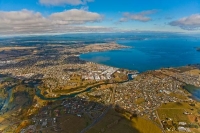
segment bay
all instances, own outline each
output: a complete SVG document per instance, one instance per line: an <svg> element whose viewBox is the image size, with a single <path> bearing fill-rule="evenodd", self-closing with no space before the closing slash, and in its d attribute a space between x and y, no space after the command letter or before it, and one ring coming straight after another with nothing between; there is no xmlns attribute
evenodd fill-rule
<svg viewBox="0 0 200 133"><path fill-rule="evenodd" d="M199 64L200 62L200 52L198 52L195 48L200 46L200 40L199 38L189 37L182 36L184 37L174 38L173 37L167 38L155 38L136 40L128 40L124 39L124 40L117 41L118 44L127 45L125 46L130 46L133 48L126 49L106 51L107 52L96 52L88 53L80 55L81 59L98 63L110 66L127 69L133 70L137 70L140 72L142 72L150 70L154 70L162 68L171 67L176 67L185 66L191 64Z"/></svg>
<svg viewBox="0 0 200 133"><path fill-rule="evenodd" d="M185 89L190 93L192 94L192 98L193 98L198 101L200 101L200 87L196 87L192 85L187 85L183 88Z"/></svg>

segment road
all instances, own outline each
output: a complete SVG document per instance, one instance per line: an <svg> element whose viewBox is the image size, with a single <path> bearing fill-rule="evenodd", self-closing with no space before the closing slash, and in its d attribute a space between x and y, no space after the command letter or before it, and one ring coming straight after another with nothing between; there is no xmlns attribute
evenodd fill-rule
<svg viewBox="0 0 200 133"><path fill-rule="evenodd" d="M115 92L116 88L114 87L112 91L111 97L110 100L110 105L108 106L106 110L104 110L104 112L96 119L87 127L80 132L80 133L84 133L91 128L101 120L107 113L114 105L115 100L114 102L115 94Z"/></svg>
<svg viewBox="0 0 200 133"><path fill-rule="evenodd" d="M114 97L115 99L115 94L116 88L114 87L112 91L111 98L110 99L110 103L113 107L115 102L115 101Z"/></svg>
<svg viewBox="0 0 200 133"><path fill-rule="evenodd" d="M104 110L102 114L96 119L88 126L79 133L85 133L87 131L100 121L107 113L112 107L112 105L109 105L106 110Z"/></svg>
<svg viewBox="0 0 200 133"><path fill-rule="evenodd" d="M157 117L162 129L162 132L165 133L165 131L163 127L163 125L161 121L157 112L156 110L156 113Z"/></svg>

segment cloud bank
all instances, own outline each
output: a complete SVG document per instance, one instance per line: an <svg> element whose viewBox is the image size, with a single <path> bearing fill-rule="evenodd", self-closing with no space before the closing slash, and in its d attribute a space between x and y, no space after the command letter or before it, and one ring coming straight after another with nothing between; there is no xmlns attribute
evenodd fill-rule
<svg viewBox="0 0 200 133"><path fill-rule="evenodd" d="M28 10L24 9L25 10L17 11L9 11L11 12L0 11L0 34L24 34L45 33L57 33L78 32L91 32L98 31L96 32L109 31L113 28L109 28L100 26L86 26L82 25L85 24L89 22L98 22L102 20L103 16L97 13L83 10L74 9L68 10L61 12L54 13L46 17L44 17L41 13Z"/></svg>
<svg viewBox="0 0 200 133"><path fill-rule="evenodd" d="M148 11L144 11L137 13L130 13L128 12L123 14L123 16L120 20L120 22L125 22L131 20L136 21L147 22L153 20L147 15L149 15L153 14L157 12L157 10L146 10Z"/></svg>
<svg viewBox="0 0 200 133"><path fill-rule="evenodd" d="M54 6L71 5L75 5L73 6L78 5L84 5L88 3L88 2L92 2L94 0L39 0L40 4L46 5L49 6L49 5Z"/></svg>
<svg viewBox="0 0 200 133"><path fill-rule="evenodd" d="M175 21L170 22L169 25L173 26L177 26L181 28L181 29L188 30L199 30L200 28L200 14L194 14L188 17L185 17Z"/></svg>

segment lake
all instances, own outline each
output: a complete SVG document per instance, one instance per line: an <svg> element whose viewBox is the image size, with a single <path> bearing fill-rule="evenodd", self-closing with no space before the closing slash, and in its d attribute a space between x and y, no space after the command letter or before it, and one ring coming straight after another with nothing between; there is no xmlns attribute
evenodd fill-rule
<svg viewBox="0 0 200 133"><path fill-rule="evenodd" d="M200 87L196 87L192 85L187 85L183 88L185 89L190 93L192 94L192 98L194 98L196 100L200 101Z"/></svg>
<svg viewBox="0 0 200 133"><path fill-rule="evenodd" d="M137 70L140 72L142 72L150 70L154 70L162 68L171 67L175 67L184 66L190 64L196 64L200 63L200 52L198 52L195 48L200 46L200 40L199 38L182 36L184 37L154 38L149 38L141 40L121 40L116 43L124 45L128 46L133 47L128 49L115 50L103 52L96 52L88 53L80 55L80 58L84 60L95 62L97 63L115 67L133 70Z"/></svg>

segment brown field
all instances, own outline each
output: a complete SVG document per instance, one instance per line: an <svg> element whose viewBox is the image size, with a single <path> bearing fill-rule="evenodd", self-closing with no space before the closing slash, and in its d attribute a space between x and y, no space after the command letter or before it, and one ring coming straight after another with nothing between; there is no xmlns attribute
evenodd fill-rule
<svg viewBox="0 0 200 133"><path fill-rule="evenodd" d="M131 120L127 119L125 116L118 113L113 110L110 110L103 119L87 132L88 133L102 133L100 132L109 133L162 133L161 129L158 127L152 122L148 120L138 117L139 118L134 118Z"/></svg>
<svg viewBox="0 0 200 133"><path fill-rule="evenodd" d="M113 48L114 49L121 48L125 47L124 48L128 46L125 46L114 43L104 43L100 44L96 44L85 46L86 49L102 50L108 49L112 49Z"/></svg>
<svg viewBox="0 0 200 133"><path fill-rule="evenodd" d="M199 76L200 72L200 70L198 69L195 69L191 70L185 73L189 74Z"/></svg>
<svg viewBox="0 0 200 133"><path fill-rule="evenodd" d="M186 66L184 67L175 68L180 72L178 73L181 73L192 70L193 69L195 68L188 66Z"/></svg>
<svg viewBox="0 0 200 133"><path fill-rule="evenodd" d="M200 121L199 112L198 114L200 107L200 103L196 102L192 105L189 103L170 103L164 104L158 109L157 110L159 116L161 120L166 120L166 118L171 118L174 123L182 122L191 123L195 125L198 125ZM198 128L199 129L194 128L190 128L191 131L195 133L200 133L200 129ZM168 133L179 133L176 131L172 131ZM183 113L186 112L190 113L190 115L187 115Z"/></svg>
<svg viewBox="0 0 200 133"><path fill-rule="evenodd" d="M132 127L132 122L128 120L123 116L119 114L113 110L110 110L103 119L92 128L88 131L85 133L97 133L101 132L108 133L139 133L139 130L135 129L137 128ZM118 123L115 123L115 121L118 121Z"/></svg>
<svg viewBox="0 0 200 133"><path fill-rule="evenodd" d="M169 118L174 119L172 120L177 122L179 121L188 122L189 122L189 120L187 116L187 115L182 114L184 113L184 109L158 109L158 114L161 120L163 120L167 118Z"/></svg>
<svg viewBox="0 0 200 133"><path fill-rule="evenodd" d="M186 122L190 122L187 116L188 115L183 114L186 110L189 111L188 109L192 108L191 107L188 103L166 103L168 104L163 104L157 111L159 116L161 120L168 118L174 119L172 120L176 122L181 121Z"/></svg>
<svg viewBox="0 0 200 133"><path fill-rule="evenodd" d="M133 126L134 127L140 131L140 133L162 133L161 129L159 127L149 120L148 120L141 118L134 118L133 120L132 118Z"/></svg>
<svg viewBox="0 0 200 133"><path fill-rule="evenodd" d="M20 50L31 49L35 49L37 47L0 47L0 51L6 50L4 51L15 50Z"/></svg>

